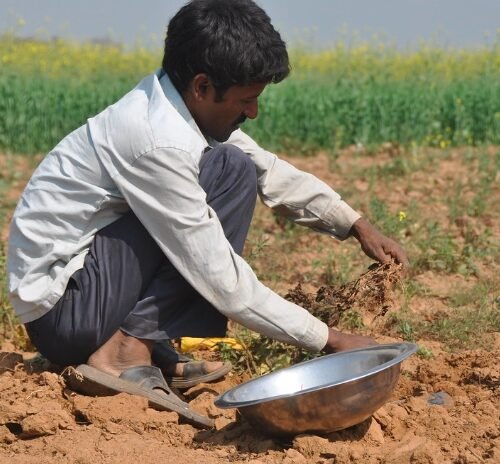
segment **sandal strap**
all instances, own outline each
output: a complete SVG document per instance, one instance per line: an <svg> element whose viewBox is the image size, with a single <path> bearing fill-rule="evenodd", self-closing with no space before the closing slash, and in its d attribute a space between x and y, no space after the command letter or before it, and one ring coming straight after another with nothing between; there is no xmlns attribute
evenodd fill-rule
<svg viewBox="0 0 500 464"><path fill-rule="evenodd" d="M206 369L206 365L204 361L197 362L192 360L191 362L187 363L183 366L183 373L182 377L187 380L199 377L208 374Z"/></svg>
<svg viewBox="0 0 500 464"><path fill-rule="evenodd" d="M166 382L160 369L154 366L138 366L127 369L119 376L120 379L128 381L148 390L159 389L170 395L174 395Z"/></svg>

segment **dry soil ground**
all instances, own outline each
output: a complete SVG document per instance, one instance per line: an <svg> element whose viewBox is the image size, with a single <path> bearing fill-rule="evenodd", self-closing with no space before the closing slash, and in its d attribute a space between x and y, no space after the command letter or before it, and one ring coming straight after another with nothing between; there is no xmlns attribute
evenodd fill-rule
<svg viewBox="0 0 500 464"><path fill-rule="evenodd" d="M413 337L425 350L404 362L399 382L391 400L364 423L326 436L304 435L285 441L274 440L259 433L233 411L217 409L212 403L215 396L242 381L245 375L233 374L221 382L194 387L183 394L194 409L216 419L216 429L205 431L180 423L177 414L150 409L145 399L124 394L103 398L92 398L79 395L66 388L60 372L22 349L21 337L6 329L3 338L3 367L0 371L0 462L17 463L194 463L404 463L420 464L441 463L500 463L500 334L492 330L468 335L469 342L456 343L456 339L464 334L419 330L416 321L431 324L448 316L453 320L457 311L484 311L483 303L498 311L498 260L491 259L491 244L498 244L499 232L497 175L495 171L487 198L488 208L476 214L467 209L480 187L472 181L469 174L482 172L467 152L433 153L418 162L409 155L405 159L409 166L400 166L393 161L398 155L389 148L373 156L358 156L354 151L342 153L337 170L330 170L328 156L290 160L300 167L310 170L351 197L357 208L368 211L368 200L374 196L384 201L390 214L408 213L416 201L419 207L408 221L408 227L397 229L398 238L409 248L416 267L410 278L414 291L396 291L384 310L383 321L374 321L373 308L356 308L365 324L360 330L373 334L381 344ZM291 229L274 219L259 206L246 254L262 280L283 294L300 282L305 292L314 292L323 284L335 285L339 274L357 276L366 268L367 261L354 261L359 251L354 243L338 244L327 237ZM463 228L489 242L481 248L490 251L472 256L473 263L441 259L418 260L426 252L411 246L418 238L419 225L433 219L456 240L458 250L468 240ZM4 200L15 201L28 173L16 177L3 173L12 188ZM481 285L485 291L476 300L457 303L459 291L473 291ZM29 171L16 157L8 162L18 172ZM497 150L491 148L488 159L498 158ZM383 171L393 166L395 172Z"/></svg>

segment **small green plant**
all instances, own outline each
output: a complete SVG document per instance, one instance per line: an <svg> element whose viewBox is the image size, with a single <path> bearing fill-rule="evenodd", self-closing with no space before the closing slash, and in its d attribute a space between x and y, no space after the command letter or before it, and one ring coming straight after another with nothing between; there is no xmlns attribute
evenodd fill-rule
<svg viewBox="0 0 500 464"><path fill-rule="evenodd" d="M232 363L236 371L241 373L245 372L252 376L259 376L297 363L315 357L316 355L304 350L269 338L258 334L242 327L238 327L231 335L242 345L243 350L235 350L231 346L222 344L220 350L222 359Z"/></svg>
<svg viewBox="0 0 500 464"><path fill-rule="evenodd" d="M284 238L293 238L295 234L299 229L295 223L291 220L273 211L272 213L275 224L279 227L280 231L280 235Z"/></svg>
<svg viewBox="0 0 500 464"><path fill-rule="evenodd" d="M488 200L491 196L493 183L495 183L497 171L493 166L490 172L480 172L478 181L473 186L474 195L467 209L468 214L473 217L478 217L484 214L487 210L488 204Z"/></svg>
<svg viewBox="0 0 500 464"><path fill-rule="evenodd" d="M411 342L415 341L415 336L414 329L410 322L406 320L404 320L399 322L398 328L398 332L401 334L402 338L406 341L411 341Z"/></svg>
<svg viewBox="0 0 500 464"><path fill-rule="evenodd" d="M495 155L491 156L485 152L481 152L478 156L478 162L477 173L471 182L471 186L474 193L474 196L470 204L468 212L472 216L476 217L482 215L487 210L488 204L488 200L491 196L493 187L495 184L498 173L500 170L500 152L495 153Z"/></svg>
<svg viewBox="0 0 500 464"><path fill-rule="evenodd" d="M374 195L369 204L370 217L375 224L382 229L385 234L392 237L399 237L402 231L406 229L407 227L408 216L406 211L398 211L394 213L389 211L385 203L375 196Z"/></svg>
<svg viewBox="0 0 500 464"><path fill-rule="evenodd" d="M450 218L454 221L459 218L467 216L474 217L479 217L488 211L492 192L500 166L500 153L491 156L484 152L480 152L475 159L475 163L470 166L470 174L467 180L462 179L455 181L450 195L445 199L448 205ZM469 197L464 194L470 193Z"/></svg>
<svg viewBox="0 0 500 464"><path fill-rule="evenodd" d="M450 297L450 302L453 308L452 312L429 323L427 329L429 335L441 341L451 348L485 347L492 343L490 333L500 331L500 302L497 281L483 281L466 291L459 291Z"/></svg>
<svg viewBox="0 0 500 464"><path fill-rule="evenodd" d="M268 245L269 238L262 233L255 241L249 244L250 251L248 253L245 258L251 266L262 254Z"/></svg>
<svg viewBox="0 0 500 464"><path fill-rule="evenodd" d="M454 182L454 184L451 190L451 194L446 197L446 201L448 208L451 221L455 221L466 213L467 206L465 200L463 196L463 192L465 187L463 181L459 180Z"/></svg>
<svg viewBox="0 0 500 464"><path fill-rule="evenodd" d="M414 342L420 337L421 331L421 323L417 319L417 318L406 311L401 311L390 314L387 321L387 327L392 329L396 335L400 336L406 341L410 342Z"/></svg>
<svg viewBox="0 0 500 464"><path fill-rule="evenodd" d="M358 311L354 310L348 310L341 314L340 325L345 328L350 330L363 328L364 326L362 315Z"/></svg>
<svg viewBox="0 0 500 464"><path fill-rule="evenodd" d="M9 339L19 346L25 346L29 341L24 326L18 322L10 303L8 296L6 272L6 261L7 263L6 248L4 242L0 242L0 342L4 339Z"/></svg>
<svg viewBox="0 0 500 464"><path fill-rule="evenodd" d="M418 356L423 359L430 359L434 357L432 350L422 345L419 345L417 351L417 356Z"/></svg>
<svg viewBox="0 0 500 464"><path fill-rule="evenodd" d="M340 286L348 282L352 276L353 268L353 260L351 254L339 254L335 255L330 252L326 261L321 268L323 271L321 274L321 283L330 286Z"/></svg>
<svg viewBox="0 0 500 464"><path fill-rule="evenodd" d="M471 309L476 308L482 308L488 305L488 300L494 298L495 294L495 288L497 293L499 288L496 288L497 283L492 280L484 280L477 283L477 284L466 290L457 289L457 290L449 296L450 302L453 308L460 308L467 307Z"/></svg>
<svg viewBox="0 0 500 464"><path fill-rule="evenodd" d="M431 270L441 272L456 272L463 261L458 245L454 237L448 232L443 230L437 222L433 221L424 224L420 229L414 243L421 250L414 262L413 267L414 272L419 272L427 270Z"/></svg>
<svg viewBox="0 0 500 464"><path fill-rule="evenodd" d="M428 293L428 289L424 285L413 279L400 279L399 285L402 295L402 308L403 312L408 311L411 304L412 299L417 296L423 296Z"/></svg>

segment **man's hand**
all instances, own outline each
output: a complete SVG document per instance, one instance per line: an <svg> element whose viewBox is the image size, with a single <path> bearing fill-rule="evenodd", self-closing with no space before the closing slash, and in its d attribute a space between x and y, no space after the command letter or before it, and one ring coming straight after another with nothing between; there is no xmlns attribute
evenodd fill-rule
<svg viewBox="0 0 500 464"><path fill-rule="evenodd" d="M377 345L377 342L373 338L365 336L343 333L329 327L329 334L327 343L324 348L324 351L330 353L354 349Z"/></svg>
<svg viewBox="0 0 500 464"><path fill-rule="evenodd" d="M402 264L405 269L409 266L408 258L402 247L393 240L385 236L367 221L363 218L359 218L353 225L350 231L350 235L354 236L359 242L363 250L367 256L384 264L394 261L399 264Z"/></svg>

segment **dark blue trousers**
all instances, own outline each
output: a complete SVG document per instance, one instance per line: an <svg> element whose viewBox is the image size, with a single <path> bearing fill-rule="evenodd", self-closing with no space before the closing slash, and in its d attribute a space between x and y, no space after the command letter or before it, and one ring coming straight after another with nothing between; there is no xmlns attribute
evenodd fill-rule
<svg viewBox="0 0 500 464"><path fill-rule="evenodd" d="M135 337L150 340L164 340L185 336L204 337L225 335L228 320L200 295L181 275L168 260L134 213L130 211L118 220L99 231L94 238L83 267L73 275L62 298L46 315L26 325L29 336L39 351L52 362L62 365L83 363L119 329ZM229 145L220 145L204 154L201 164L199 181L207 196L207 203L216 211L225 233L235 252L241 255L255 206L257 183L255 165L239 148Z"/></svg>

